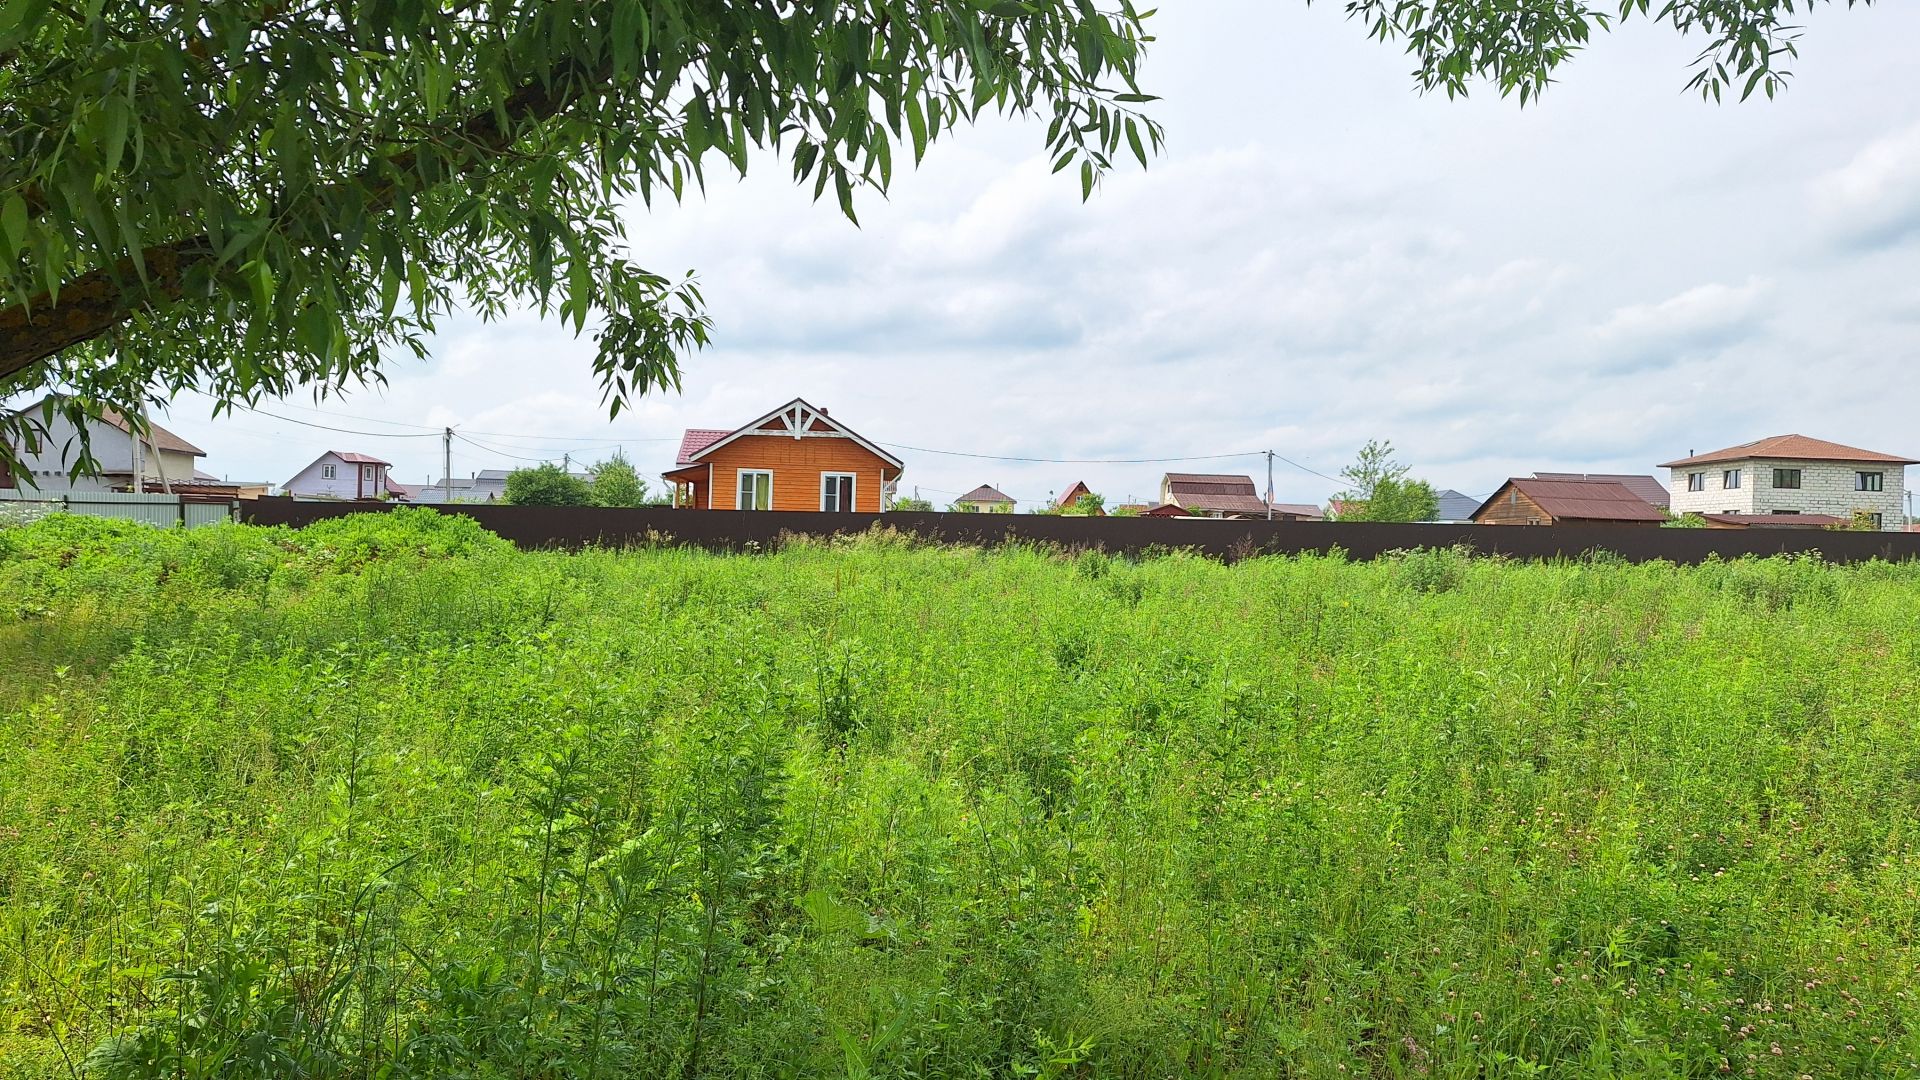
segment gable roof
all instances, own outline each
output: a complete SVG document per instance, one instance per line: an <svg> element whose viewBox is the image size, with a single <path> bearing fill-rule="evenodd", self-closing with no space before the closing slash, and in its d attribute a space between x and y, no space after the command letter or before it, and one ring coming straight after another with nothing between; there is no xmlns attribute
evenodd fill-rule
<svg viewBox="0 0 1920 1080"><path fill-rule="evenodd" d="M983 484L956 499L955 503L1013 503L1015 500L989 485Z"/></svg>
<svg viewBox="0 0 1920 1080"><path fill-rule="evenodd" d="M330 451L328 453L347 463L360 464L372 464L390 466L391 463L373 456L358 453Z"/></svg>
<svg viewBox="0 0 1920 1080"><path fill-rule="evenodd" d="M710 429L690 429L682 439L682 458L675 463L682 466L691 464L735 440L748 435L760 434L800 438L809 433L833 433L846 437L896 468L904 468L903 461L835 420L826 412L800 398L796 398L739 428L724 432L702 443L695 436L706 434ZM783 421L784 431L762 431L763 426L777 419ZM689 443L699 443L690 450Z"/></svg>
<svg viewBox="0 0 1920 1080"><path fill-rule="evenodd" d="M1476 517L1513 488L1531 500L1546 514L1557 520L1644 522L1660 523L1666 520L1666 514L1618 481L1578 480L1545 480L1534 478L1511 478L1474 511Z"/></svg>
<svg viewBox="0 0 1920 1080"><path fill-rule="evenodd" d="M1651 505L1665 508L1670 505L1670 496L1666 488L1654 476L1635 474L1594 474L1541 472L1535 471L1534 478L1539 480L1558 481L1618 482Z"/></svg>
<svg viewBox="0 0 1920 1080"><path fill-rule="evenodd" d="M206 456L205 452L159 424L149 422L149 434L152 445L159 450L186 454L194 456ZM128 434L133 435L133 428L122 414L114 410L103 408L100 416L103 422Z"/></svg>
<svg viewBox="0 0 1920 1080"><path fill-rule="evenodd" d="M1750 458L1772 458L1893 464L1920 464L1914 459L1867 450L1796 434L1769 437L1722 449L1665 462L1660 467L1673 468L1744 460Z"/></svg>
<svg viewBox="0 0 1920 1080"><path fill-rule="evenodd" d="M1279 503L1272 503L1273 512L1277 515L1289 515L1297 517L1318 520L1323 518L1322 508L1313 504L1301 504Z"/></svg>
<svg viewBox="0 0 1920 1080"><path fill-rule="evenodd" d="M1267 505L1258 495L1252 477L1244 475L1217 474L1166 473L1163 488L1172 501L1182 507L1223 513L1266 514Z"/></svg>
<svg viewBox="0 0 1920 1080"><path fill-rule="evenodd" d="M1081 496L1092 494L1091 489L1082 481L1075 481L1057 499L1055 505L1059 508L1066 508L1072 506Z"/></svg>
<svg viewBox="0 0 1920 1080"><path fill-rule="evenodd" d="M686 465L692 463L696 455L721 439L729 435L731 431L724 429L713 429L695 428L685 430L676 459L676 465Z"/></svg>
<svg viewBox="0 0 1920 1080"><path fill-rule="evenodd" d="M1437 492L1438 505L1435 519L1439 521L1462 521L1469 520L1482 503L1481 499L1450 489Z"/></svg>

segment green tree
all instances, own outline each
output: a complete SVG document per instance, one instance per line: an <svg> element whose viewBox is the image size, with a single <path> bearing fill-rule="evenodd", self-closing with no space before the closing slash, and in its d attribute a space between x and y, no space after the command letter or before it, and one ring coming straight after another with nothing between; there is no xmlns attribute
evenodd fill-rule
<svg viewBox="0 0 1920 1080"><path fill-rule="evenodd" d="M1411 522L1432 520L1438 512L1438 498L1435 489L1427 481L1407 478L1409 467L1396 461L1390 441L1370 440L1362 449L1354 463L1342 469L1341 477L1350 487L1334 496L1334 519L1345 521Z"/></svg>
<svg viewBox="0 0 1920 1080"><path fill-rule="evenodd" d="M460 300L488 318L525 304L596 338L595 369L614 414L634 396L679 384L679 357L707 343L711 328L694 281L651 272L628 261L620 207L681 196L714 166L744 173L757 150L785 158L798 181L853 215L856 190L888 188L897 163L920 162L928 144L989 112L1039 117L1056 171L1074 168L1084 198L1116 161L1158 151L1162 129L1138 111L1146 16L1128 0L1109 5L1059 0L823 0L807 4L681 0L226 3L12 0L0 5L0 393L58 387L74 395L59 407L76 421L108 404L131 416L149 390L201 389L226 404L377 381L388 358L425 351L425 337ZM1794 25L1816 0L1667 0L1660 4L1463 4L1429 0L1349 0L1347 11L1371 36L1405 43L1420 88L1459 95L1480 78L1525 104L1596 34L1634 17L1664 24L1703 43L1693 84L1703 95L1775 93L1794 54ZM45 417L0 417L0 463L19 467L11 449Z"/></svg>
<svg viewBox="0 0 1920 1080"><path fill-rule="evenodd" d="M590 505L595 502L594 491L589 483L551 463L545 463L534 467L517 469L509 473L505 487L505 502L510 505Z"/></svg>
<svg viewBox="0 0 1920 1080"><path fill-rule="evenodd" d="M649 504L648 486L622 452L617 453L593 466L590 493L593 504L605 507L637 507Z"/></svg>
<svg viewBox="0 0 1920 1080"><path fill-rule="evenodd" d="M150 386L203 388L224 403L377 380L387 358L424 351L424 338L460 300L490 318L523 304L596 338L595 369L615 414L636 394L678 386L680 357L709 340L698 287L630 263L623 233L622 205L680 198L716 168L743 174L758 151L786 158L796 179L853 216L857 189L886 190L898 165L918 164L929 144L989 113L1035 116L1048 125L1046 151L1060 169L1076 165L1083 196L1121 159L1147 160L1163 139L1136 78L1148 32L1131 2L835 0L804 4L675 0L227 3L7 0L0 9L0 392L59 385L75 391L75 415L112 403L128 414Z"/></svg>
<svg viewBox="0 0 1920 1080"><path fill-rule="evenodd" d="M931 512L934 508L930 500L913 497L896 498L888 509L892 511L909 512Z"/></svg>
<svg viewBox="0 0 1920 1080"><path fill-rule="evenodd" d="M1078 497L1071 506L1063 512L1075 516L1103 516L1105 512L1105 497L1096 493L1089 492Z"/></svg>

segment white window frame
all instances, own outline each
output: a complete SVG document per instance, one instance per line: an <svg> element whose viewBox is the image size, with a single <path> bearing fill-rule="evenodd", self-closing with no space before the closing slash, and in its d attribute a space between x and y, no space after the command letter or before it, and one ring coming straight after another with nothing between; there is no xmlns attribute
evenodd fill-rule
<svg viewBox="0 0 1920 1080"><path fill-rule="evenodd" d="M832 512L854 512L857 505L857 474L849 472L822 472L820 490L820 510L828 513L827 501L830 481L844 479L848 481L847 489L848 493L847 500L850 505L834 508Z"/></svg>
<svg viewBox="0 0 1920 1080"><path fill-rule="evenodd" d="M371 465L363 465L361 476L362 480L370 482L376 480L375 470L375 466Z"/></svg>
<svg viewBox="0 0 1920 1080"><path fill-rule="evenodd" d="M764 510L773 509L773 470L763 469L737 469L736 474L736 510L762 510L757 506L742 506L747 489L746 476L765 477L766 500ZM758 502L758 484L755 485L755 502Z"/></svg>
<svg viewBox="0 0 1920 1080"><path fill-rule="evenodd" d="M330 463L321 465L321 478L327 480L332 480L337 479L337 470L336 465Z"/></svg>

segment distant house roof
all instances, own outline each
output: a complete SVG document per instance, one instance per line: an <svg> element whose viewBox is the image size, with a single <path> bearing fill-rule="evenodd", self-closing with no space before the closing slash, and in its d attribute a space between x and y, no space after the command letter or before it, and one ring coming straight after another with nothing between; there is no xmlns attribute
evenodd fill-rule
<svg viewBox="0 0 1920 1080"><path fill-rule="evenodd" d="M1640 522L1664 522L1666 513L1650 503L1619 481L1579 480L1546 480L1535 478L1511 478L1475 511L1476 517L1510 488L1517 490L1556 520Z"/></svg>
<svg viewBox="0 0 1920 1080"><path fill-rule="evenodd" d="M1848 519L1836 516L1815 514L1702 514L1702 518L1712 527L1731 528L1782 529L1818 529L1845 523Z"/></svg>
<svg viewBox="0 0 1920 1080"><path fill-rule="evenodd" d="M1670 496L1666 488L1654 476L1635 474L1595 474L1540 472L1534 472L1534 479L1552 481L1617 482L1650 504L1664 508L1670 506Z"/></svg>
<svg viewBox="0 0 1920 1080"><path fill-rule="evenodd" d="M1187 509L1176 503L1167 503L1141 511L1141 517L1186 517L1190 515Z"/></svg>
<svg viewBox="0 0 1920 1080"><path fill-rule="evenodd" d="M187 454L194 456L205 456L205 452L157 423L149 423L150 442L159 450ZM131 435L133 430L127 419L120 413L111 409L102 409L101 421Z"/></svg>
<svg viewBox="0 0 1920 1080"><path fill-rule="evenodd" d="M956 499L956 503L1011 504L1016 501L989 485L983 484Z"/></svg>
<svg viewBox="0 0 1920 1080"><path fill-rule="evenodd" d="M372 464L390 466L391 463L373 456L357 453L333 451L328 452L347 463L360 464Z"/></svg>
<svg viewBox="0 0 1920 1080"><path fill-rule="evenodd" d="M1469 521L1482 502L1480 499L1451 489L1446 489L1437 493L1438 505L1435 520L1442 521Z"/></svg>
<svg viewBox="0 0 1920 1080"><path fill-rule="evenodd" d="M1069 508L1081 497L1092 493L1090 488L1082 481L1075 481L1057 499L1055 505L1059 508Z"/></svg>
<svg viewBox="0 0 1920 1080"><path fill-rule="evenodd" d="M1322 508L1313 504L1301 504L1279 503L1272 503L1272 509L1276 515L1287 515L1305 519L1320 520L1323 516Z"/></svg>
<svg viewBox="0 0 1920 1080"><path fill-rule="evenodd" d="M684 465L691 464L697 454L732 433L729 429L687 429L684 433L676 459L676 465Z"/></svg>
<svg viewBox="0 0 1920 1080"><path fill-rule="evenodd" d="M714 450L741 437L752 435L777 435L799 437L804 434L832 434L849 439L897 469L904 469L904 461L861 436L831 417L827 411L812 405L803 399L796 398L738 428L729 430L705 429L689 429L684 433L676 464L677 468L690 465Z"/></svg>
<svg viewBox="0 0 1920 1080"><path fill-rule="evenodd" d="M1266 514L1266 504L1259 496L1253 480L1247 475L1216 474L1166 473L1163 489L1170 501L1182 507L1220 513L1262 515Z"/></svg>
<svg viewBox="0 0 1920 1080"><path fill-rule="evenodd" d="M1768 458L1894 464L1920 464L1916 460L1895 455L1867 450L1796 434L1770 437L1706 453L1689 456L1663 463L1662 468L1674 468L1737 461L1752 458Z"/></svg>

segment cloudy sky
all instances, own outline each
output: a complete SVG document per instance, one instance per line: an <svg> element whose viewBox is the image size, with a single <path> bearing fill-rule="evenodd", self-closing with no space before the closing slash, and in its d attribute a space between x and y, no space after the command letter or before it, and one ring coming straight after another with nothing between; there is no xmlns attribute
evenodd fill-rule
<svg viewBox="0 0 1920 1080"><path fill-rule="evenodd" d="M897 180L891 199L864 198L859 229L791 185L773 160L685 205L632 211L636 260L660 272L698 271L716 323L716 345L687 362L683 394L653 398L609 424L588 367L592 346L554 320L449 321L429 363L399 363L386 390L272 407L284 417L364 431L412 432L452 423L493 449L456 442L455 474L571 453L578 462L622 445L647 474L667 467L682 427L737 425L800 395L876 441L910 447L904 484L941 503L983 481L1035 502L1083 478L1113 502L1150 496L1165 468L1264 473L1253 455L1181 464L1047 464L935 454L944 450L1010 458L1132 459L1278 452L1277 497L1320 503L1338 486L1328 480L1367 438L1387 438L1434 485L1484 495L1506 476L1536 470L1641 471L1685 453L1793 431L1905 454L1920 453L1920 104L1909 46L1920 34L1920 4L1812 14L1792 90L1781 100L1710 106L1682 91L1697 43L1642 25L1597 41L1540 104L1419 97L1398 48L1371 42L1331 4L1218 0L1163 8L1145 75L1170 141L1150 170L1122 170L1084 205L1072 175L1048 176L1038 127L1002 121L958 134ZM325 448L381 454L408 483L441 475L439 439L334 433L258 414L211 421L205 401L179 400L163 422L208 450L207 469L232 478L284 481Z"/></svg>

